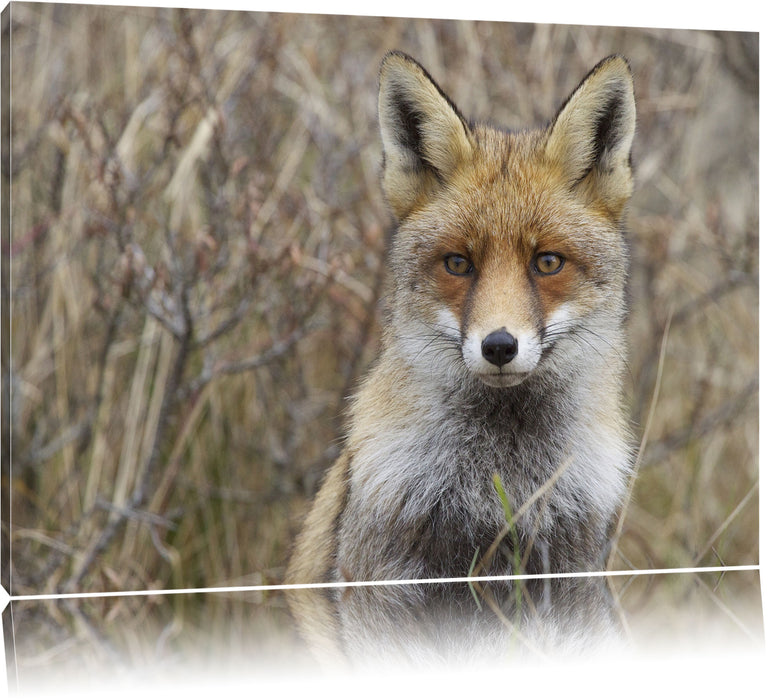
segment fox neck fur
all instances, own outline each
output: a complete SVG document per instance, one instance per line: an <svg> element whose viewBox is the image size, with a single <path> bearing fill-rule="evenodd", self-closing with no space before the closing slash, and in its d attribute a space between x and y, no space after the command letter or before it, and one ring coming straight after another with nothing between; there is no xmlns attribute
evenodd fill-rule
<svg viewBox="0 0 776 700"><path fill-rule="evenodd" d="M617 383L620 363L610 347L604 355L570 341L568 352L596 356L585 360L584 371L563 371L562 362L514 387L492 388L464 380L452 387L433 372L427 373L401 361L389 347L353 403L349 445L349 489L341 520L337 578L377 580L466 576L478 551L482 555L506 522L505 511L494 485L494 474L499 476L515 513L559 471L556 482L517 521L521 552L532 539L535 555L528 558L524 573L601 570L610 520L621 499L630 464L630 449L619 414L608 393L600 394L601 383ZM512 558L501 556L486 573L510 575ZM539 557L542 547L549 547L549 556ZM599 404L591 406L595 396L603 396ZM555 540L564 546L550 546Z"/></svg>

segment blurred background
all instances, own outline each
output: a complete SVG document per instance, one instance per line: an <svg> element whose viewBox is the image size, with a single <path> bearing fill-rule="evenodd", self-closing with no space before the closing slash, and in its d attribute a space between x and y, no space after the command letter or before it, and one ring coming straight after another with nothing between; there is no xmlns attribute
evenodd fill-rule
<svg viewBox="0 0 776 700"><path fill-rule="evenodd" d="M637 185L629 215L631 254L628 397L635 441L641 445L638 473L611 570L758 564L758 173L759 35L698 31L13 3L3 14L3 64L11 79L11 99L3 101L3 158L2 322L11 337L2 346L3 523L3 585L14 595L281 583L289 549L321 476L338 454L347 399L379 350L383 259L391 227L379 185L381 149L376 121L377 72L384 52L397 47L419 59L466 115L517 128L545 122L595 62L614 52L629 58L637 87L638 130L633 153ZM80 606L16 605L15 629L36 630L26 641L31 668L80 648L97 661L112 651L106 621L133 639L133 630L164 628L156 649L194 629L228 629L233 640L249 627L244 601L256 616L285 615L279 595L104 599ZM745 630L752 624L736 606L759 599L757 575L685 584L667 597L680 603L689 585ZM636 617L663 595L653 576L615 581L624 613Z"/></svg>

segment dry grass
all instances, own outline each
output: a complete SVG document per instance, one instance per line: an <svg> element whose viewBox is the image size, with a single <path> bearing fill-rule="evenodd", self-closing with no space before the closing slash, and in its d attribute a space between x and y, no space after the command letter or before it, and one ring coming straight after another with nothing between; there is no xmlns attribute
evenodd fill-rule
<svg viewBox="0 0 776 700"><path fill-rule="evenodd" d="M3 240L3 329L10 329L10 350L3 344L3 444L3 489L11 491L12 521L2 528L12 547L12 594L147 589L280 582L290 543L320 476L336 455L345 399L378 350L382 257L389 224L379 188L380 149L375 113L376 73L384 51L399 47L422 61L466 113L513 127L544 121L593 64L614 51L628 56L634 70L640 121L634 155L638 186L631 211L632 258L629 383L634 433L640 439L654 391L663 332L670 321L654 413L613 568L749 564L758 562L758 45L756 36L682 31L16 4L2 18L12 57L11 158L3 161L3 183L11 186L11 231ZM233 602L190 598L165 607L174 637L186 610L194 609L203 628L216 624ZM160 604L148 599L83 611L83 619L125 619L140 625ZM61 609L37 612L40 623L62 624Z"/></svg>

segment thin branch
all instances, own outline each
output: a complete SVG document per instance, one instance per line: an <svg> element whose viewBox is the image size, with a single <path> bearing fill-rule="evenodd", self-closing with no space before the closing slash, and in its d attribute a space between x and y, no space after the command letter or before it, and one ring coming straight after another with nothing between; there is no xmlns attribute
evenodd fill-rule
<svg viewBox="0 0 776 700"><path fill-rule="evenodd" d="M112 511L108 521L99 538L95 540L87 551L78 569L64 585L64 592L70 592L77 587L91 568L98 557L106 550L117 534L121 526L126 522L127 514L136 511L145 499L150 478L160 457L162 439L171 424L168 419L175 396L180 385L190 349L192 335L191 318L188 309L188 292L186 286L182 284L180 294L184 320L186 324L186 331L179 341L179 346L172 372L166 383L157 425L150 453L137 480L134 491L121 511Z"/></svg>
<svg viewBox="0 0 776 700"><path fill-rule="evenodd" d="M719 597L702 579L698 574L695 574L695 579L698 583L708 594L711 599L724 614L751 640L760 643L762 639L752 632L749 628Z"/></svg>
<svg viewBox="0 0 776 700"><path fill-rule="evenodd" d="M757 289L759 282L759 275L753 274L748 274L735 270L729 273L728 277L698 297L688 302L675 313L673 319L673 323L681 323L710 304L717 302L728 293L745 286L751 286Z"/></svg>
<svg viewBox="0 0 776 700"><path fill-rule="evenodd" d="M669 313L665 326L661 342L657 371L650 407L639 448L634 464L625 499L617 523L615 531L611 539L610 552L606 565L606 570L612 570L618 542L621 536L629 502L630 502L638 474L641 461L649 438L661 386L667 342L673 314Z"/></svg>
<svg viewBox="0 0 776 700"><path fill-rule="evenodd" d="M157 514L142 510L125 507L117 506L101 498L97 498L95 505L111 513L115 513L127 520L131 519L166 528L167 529L172 529L176 526L172 521Z"/></svg>
<svg viewBox="0 0 776 700"><path fill-rule="evenodd" d="M243 319L249 310L253 307L255 301L251 298L243 298L240 302L235 310L222 322L214 329L202 336L196 339L193 344L193 349L204 347L210 344L221 336L235 328Z"/></svg>
<svg viewBox="0 0 776 700"><path fill-rule="evenodd" d="M754 376L738 394L706 417L696 425L691 425L670 433L658 442L652 444L648 451L648 458L643 458L643 466L649 466L661 462L671 453L684 447L692 441L710 433L721 425L729 424L733 420L738 417L746 406L759 391L759 378Z"/></svg>
<svg viewBox="0 0 776 700"><path fill-rule="evenodd" d="M734 509L712 535L690 565L696 568L717 539L727 528L730 524L738 515L754 494L758 490L759 484L759 479L757 479L750 489Z"/></svg>
<svg viewBox="0 0 776 700"><path fill-rule="evenodd" d="M231 375L254 370L269 364L286 353L300 340L314 330L321 326L320 322L298 328L288 335L254 356L231 362L220 362L215 364L206 362L199 376L190 382L186 389L186 395L196 395L210 382L217 377L224 375Z"/></svg>
<svg viewBox="0 0 776 700"><path fill-rule="evenodd" d="M573 462L573 456L569 456L553 473L522 505L507 522L498 534L480 562L474 569L473 576L477 576L482 569L489 564L498 547L505 537L508 535L512 528L537 500L543 496L558 480Z"/></svg>

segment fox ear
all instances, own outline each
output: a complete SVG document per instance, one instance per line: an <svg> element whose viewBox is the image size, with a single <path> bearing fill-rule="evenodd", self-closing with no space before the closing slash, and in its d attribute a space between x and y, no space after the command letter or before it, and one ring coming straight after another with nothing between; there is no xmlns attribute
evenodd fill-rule
<svg viewBox="0 0 776 700"><path fill-rule="evenodd" d="M610 56L595 66L562 106L550 127L546 144L546 153L552 163L560 167L568 183L590 199L599 201L614 217L619 217L632 190L631 147L635 130L636 114L632 75L626 60L618 56Z"/></svg>
<svg viewBox="0 0 776 700"><path fill-rule="evenodd" d="M430 196L449 179L460 163L470 157L472 152L470 129L454 104L441 90L425 70L415 60L400 52L391 52L384 58L380 73L378 112L384 155L383 187L388 201L397 219L402 219Z"/></svg>

